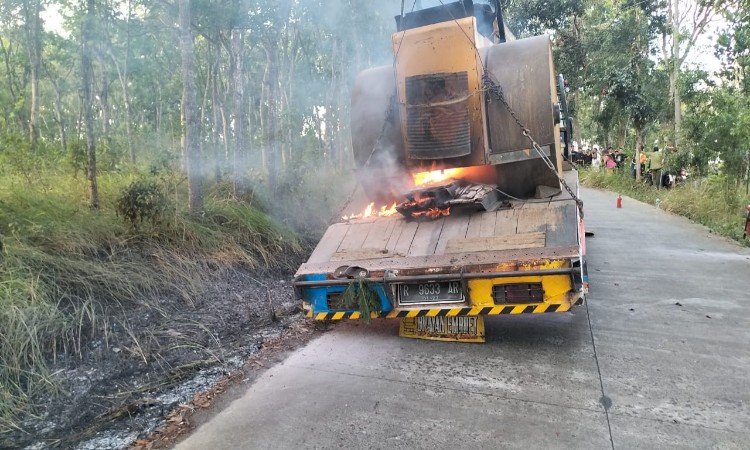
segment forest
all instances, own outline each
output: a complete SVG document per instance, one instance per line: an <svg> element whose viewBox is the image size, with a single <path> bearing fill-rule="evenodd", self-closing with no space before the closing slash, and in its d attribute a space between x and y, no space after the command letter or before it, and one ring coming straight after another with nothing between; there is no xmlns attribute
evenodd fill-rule
<svg viewBox="0 0 750 450"><path fill-rule="evenodd" d="M24 416L36 413L41 398L65 395L54 369L94 355L93 344L127 349L127 357L144 367L158 366L165 358L168 335L154 330L174 329L170 309L194 308L209 285L237 268L276 279L287 277L333 219L353 188L349 106L354 78L365 68L392 63L391 38L398 13L442 1L290 0L0 0L0 327L0 435L24 436ZM690 172L692 184L674 201L674 208L735 238L750 186L750 5L746 0L501 0L508 24L517 37L549 34L558 72L563 74L577 142L624 149L628 155L657 146L669 150L666 167ZM209 342L214 332L202 324L184 321L183 337L189 334L207 358L216 356ZM132 320L134 310L154 312L154 327L146 331ZM736 219L725 219L690 205L716 205ZM593 175L591 183L606 186L612 181ZM620 187L642 185L620 180ZM712 67L696 63L710 58Z"/></svg>
<svg viewBox="0 0 750 450"><path fill-rule="evenodd" d="M275 191L300 167L311 163L344 170L351 162L347 112L352 81L359 70L389 62L393 16L418 2L350 2L302 1L164 2L114 1L56 2L4 0L0 48L2 55L2 160L4 169L28 176L46 170L88 177L87 202L96 209L100 201L96 174L122 173L147 168L181 169L187 176L187 203L192 211L201 210L204 187L230 181L235 198L259 188ZM706 175L709 161L722 160L722 173L738 182L747 179L746 72L748 54L747 3L734 0L692 1L571 1L509 0L503 3L509 24L519 37L548 33L554 41L557 71L565 75L572 112L578 120L578 137L608 146L628 148L657 146L675 148L681 164ZM721 64L712 72L690 63L711 51Z"/></svg>

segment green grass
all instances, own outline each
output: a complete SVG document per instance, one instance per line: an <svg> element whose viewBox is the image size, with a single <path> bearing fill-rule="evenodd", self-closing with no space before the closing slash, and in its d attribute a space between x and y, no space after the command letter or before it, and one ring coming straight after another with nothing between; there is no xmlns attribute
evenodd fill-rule
<svg viewBox="0 0 750 450"><path fill-rule="evenodd" d="M0 433L15 427L16 417L37 397L56 394L58 385L49 369L49 361L61 353L81 355L89 339L100 338L106 343L113 318L133 307L141 304L158 309L155 299L164 294L178 295L188 304L198 295L211 267L239 264L259 268L287 268L305 250L296 233L250 204L227 199L218 186L207 190L204 214L194 218L177 205L186 204L183 182L162 177L160 181L168 193L171 209L157 222L140 224L136 229L114 213L117 196L137 177L106 173L99 177L101 208L95 212L86 205L86 180L45 171L32 177L4 173L0 180L0 326Z"/></svg>
<svg viewBox="0 0 750 450"><path fill-rule="evenodd" d="M658 197L661 208L672 213L684 216L707 227L716 233L750 246L750 239L743 239L743 233L747 212L745 208L750 203L750 199L743 187L739 187L722 177L715 176L702 180L690 180L686 183L671 189L664 189L657 191L654 187L634 180L628 173L607 175L602 171L583 169L580 173L581 182L585 186L609 190L654 205Z"/></svg>

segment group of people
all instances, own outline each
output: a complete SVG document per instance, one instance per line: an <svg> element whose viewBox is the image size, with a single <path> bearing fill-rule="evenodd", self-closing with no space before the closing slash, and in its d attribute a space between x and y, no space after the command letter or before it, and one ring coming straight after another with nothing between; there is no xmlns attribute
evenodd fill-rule
<svg viewBox="0 0 750 450"><path fill-rule="evenodd" d="M626 164L627 157L623 150L609 147L605 150L596 145L583 147L580 151L578 146L574 144L571 156L573 162L582 165L589 165L596 169L604 168L609 174L617 170L624 171ZM639 160L642 175L645 182L653 184L658 189L673 184L672 176L664 172L664 153L656 146L648 154L644 151L640 153ZM629 158L632 178L636 178L636 156ZM682 171L678 177L686 178L687 174Z"/></svg>
<svg viewBox="0 0 750 450"><path fill-rule="evenodd" d="M611 146L605 150L600 150L599 145L595 145L591 148L587 147L579 151L576 145L573 149L572 156L573 162L585 165L590 165L594 168L598 169L603 167L609 173L613 172L617 169L623 169L625 165L626 155L621 149L614 150Z"/></svg>

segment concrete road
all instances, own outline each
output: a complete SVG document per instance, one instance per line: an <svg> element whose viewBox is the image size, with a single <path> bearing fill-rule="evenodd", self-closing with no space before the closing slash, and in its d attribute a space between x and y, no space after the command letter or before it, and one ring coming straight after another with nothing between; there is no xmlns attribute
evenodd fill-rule
<svg viewBox="0 0 750 450"><path fill-rule="evenodd" d="M176 447L180 449L325 449L564 448L583 449L750 448L750 250L710 234L705 228L626 198L622 209L616 209L615 194L584 189L587 227L597 235L587 241L591 288L587 307L575 308L574 313L487 317L487 344L442 343L398 338L398 321L378 321L370 325L342 323L268 371L247 389L247 393Z"/></svg>

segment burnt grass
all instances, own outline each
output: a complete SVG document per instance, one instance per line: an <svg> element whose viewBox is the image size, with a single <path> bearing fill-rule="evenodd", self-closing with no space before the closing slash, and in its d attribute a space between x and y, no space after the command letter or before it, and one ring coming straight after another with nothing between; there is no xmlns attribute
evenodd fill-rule
<svg viewBox="0 0 750 450"><path fill-rule="evenodd" d="M258 271L243 267L227 267L213 270L201 294L188 302L176 295L153 299L110 319L107 331L92 335L80 355L57 355L52 362L52 369L60 383L59 393L33 401L36 405L28 415L19 419L17 430L0 436L0 448L41 448L115 449L132 447L136 440L145 438L161 426L174 408L189 403L195 395L208 390L223 377L242 369L248 359L259 352L265 342L276 339L303 318L291 285L292 269Z"/></svg>

